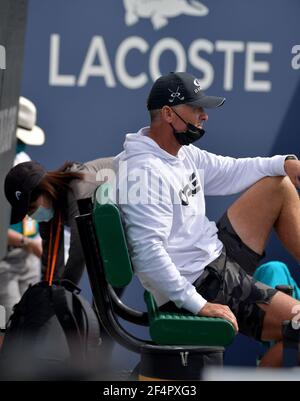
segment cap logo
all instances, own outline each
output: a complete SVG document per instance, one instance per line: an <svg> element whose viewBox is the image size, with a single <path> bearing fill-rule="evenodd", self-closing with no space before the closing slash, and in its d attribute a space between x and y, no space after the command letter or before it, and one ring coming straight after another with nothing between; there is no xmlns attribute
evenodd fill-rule
<svg viewBox="0 0 300 401"><path fill-rule="evenodd" d="M182 97L181 94L179 91L179 85L176 90L176 92L174 92L170 89L168 87L169 92L171 92L171 98L170 98L167 100L171 103L173 103L176 97L177 98L180 100L184 100L185 99L183 95Z"/></svg>
<svg viewBox="0 0 300 401"><path fill-rule="evenodd" d="M200 79L195 78L194 81L194 86L195 84L196 88L194 88L194 93L196 94L201 91L201 84L199 80Z"/></svg>
<svg viewBox="0 0 300 401"><path fill-rule="evenodd" d="M20 192L22 191L17 191L16 190L15 195L18 201L20 200L20 197L22 193Z"/></svg>

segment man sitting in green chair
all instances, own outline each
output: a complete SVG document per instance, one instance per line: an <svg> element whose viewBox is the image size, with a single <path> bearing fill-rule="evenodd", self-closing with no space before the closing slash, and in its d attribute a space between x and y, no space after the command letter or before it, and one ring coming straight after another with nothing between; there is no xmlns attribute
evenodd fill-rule
<svg viewBox="0 0 300 401"><path fill-rule="evenodd" d="M125 227L134 269L144 287L152 293L159 307L164 308L175 307L187 310L195 315L225 318L233 324L236 330L260 340L274 340L279 341L267 353L261 362L261 366L280 366L282 361L281 325L283 320L293 320L295 307L300 305L298 301L255 280L251 276L262 258L268 237L274 225L281 240L296 259L300 262L300 205L298 195L294 185L300 186L300 163L294 155L237 159L215 155L191 145L204 134L203 124L208 118L206 109L221 106L226 99L204 95L197 78L187 73L171 73L159 78L154 84L149 95L147 104L152 124L136 133L127 135L124 145L124 151L114 159L117 173L118 201ZM226 195L246 191L229 209L217 225L206 217L204 195Z"/></svg>

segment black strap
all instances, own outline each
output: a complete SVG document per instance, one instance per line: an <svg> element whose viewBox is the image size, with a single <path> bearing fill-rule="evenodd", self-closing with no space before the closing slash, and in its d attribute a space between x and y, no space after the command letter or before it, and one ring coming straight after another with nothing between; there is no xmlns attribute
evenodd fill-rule
<svg viewBox="0 0 300 401"><path fill-rule="evenodd" d="M85 331L86 335L85 341L86 347L91 346L91 348L96 348L94 347L100 345L100 327L98 319L90 304L83 298L79 295L73 293L74 307L75 305L75 301L77 302L79 307L85 318L84 324L86 329Z"/></svg>
<svg viewBox="0 0 300 401"><path fill-rule="evenodd" d="M54 310L59 321L66 335L66 337L70 350L71 358L77 361L81 358L84 359L84 355L83 340L81 335L80 330L75 317L68 305L66 294L66 289L59 286L54 285L50 288L52 289L51 293Z"/></svg>

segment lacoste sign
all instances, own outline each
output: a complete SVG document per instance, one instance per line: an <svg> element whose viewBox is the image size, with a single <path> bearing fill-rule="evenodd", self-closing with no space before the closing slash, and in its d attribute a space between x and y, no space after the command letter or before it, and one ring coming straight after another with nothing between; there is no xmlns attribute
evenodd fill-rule
<svg viewBox="0 0 300 401"><path fill-rule="evenodd" d="M0 45L0 70L5 70L6 68L6 51L4 46Z"/></svg>

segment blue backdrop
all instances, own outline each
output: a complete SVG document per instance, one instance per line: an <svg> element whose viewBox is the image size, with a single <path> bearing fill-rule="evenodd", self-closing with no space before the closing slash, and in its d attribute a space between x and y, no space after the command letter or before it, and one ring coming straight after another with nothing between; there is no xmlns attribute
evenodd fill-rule
<svg viewBox="0 0 300 401"><path fill-rule="evenodd" d="M22 94L33 100L38 106L38 124L46 130L46 144L41 148L29 149L31 156L41 162L48 168L54 168L67 159L82 161L116 154L121 151L124 137L127 132L134 132L149 122L145 104L147 95L154 79L162 73L177 70L186 70L196 75L208 93L226 97L227 101L221 109L210 112L207 133L198 146L219 154L234 156L265 156L284 153L300 153L297 138L300 116L300 63L299 26L300 4L298 0L229 0L221 2L217 0L190 1L186 0L63 0L30 0L29 6ZM256 344L240 336L225 356L228 364L254 364ZM296 278L299 274L296 264L279 245L276 239L272 237L268 250L268 258L278 258L288 262ZM208 215L216 219L234 198L208 198ZM136 281L124 295L132 305L142 305L140 289ZM136 360L129 354L124 353L129 365Z"/></svg>

